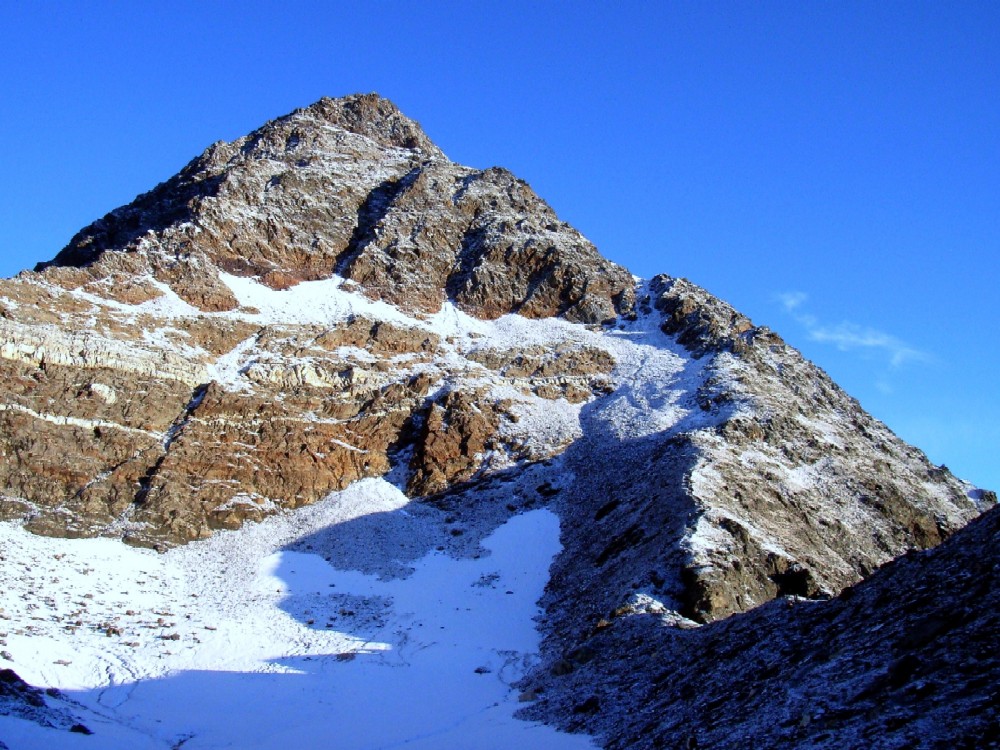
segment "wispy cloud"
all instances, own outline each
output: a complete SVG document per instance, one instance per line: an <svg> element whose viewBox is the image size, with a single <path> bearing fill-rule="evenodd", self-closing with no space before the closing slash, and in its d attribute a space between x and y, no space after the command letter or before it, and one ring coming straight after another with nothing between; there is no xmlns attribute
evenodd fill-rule
<svg viewBox="0 0 1000 750"><path fill-rule="evenodd" d="M808 295L803 292L794 291L776 294L776 296L787 312L792 313L804 303L808 300Z"/></svg>
<svg viewBox="0 0 1000 750"><path fill-rule="evenodd" d="M895 336L871 327L845 321L835 325L824 324L813 315L804 311L803 307L808 300L808 295L800 291L778 293L775 298L791 316L806 329L807 335L811 340L836 346L840 351L863 350L880 352L887 356L891 365L896 368L908 362L931 361L930 355L908 344Z"/></svg>
<svg viewBox="0 0 1000 750"><path fill-rule="evenodd" d="M857 349L868 349L881 350L887 353L893 366L899 366L910 361L929 361L929 355L882 331L845 322L831 327L811 327L807 332L812 340L833 344L842 351Z"/></svg>

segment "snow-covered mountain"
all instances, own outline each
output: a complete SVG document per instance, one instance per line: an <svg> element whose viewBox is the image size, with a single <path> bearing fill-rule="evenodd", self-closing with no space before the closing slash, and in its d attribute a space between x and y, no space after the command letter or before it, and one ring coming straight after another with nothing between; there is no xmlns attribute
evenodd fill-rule
<svg viewBox="0 0 1000 750"><path fill-rule="evenodd" d="M996 502L902 442L778 336L682 278L639 280L606 259L517 178L502 169L476 170L454 164L389 101L370 95L320 100L231 143L216 143L171 179L79 232L53 260L0 284L0 532L3 536L0 647L11 672L0 673L0 740L9 747L317 747L613 747L772 746L792 742L843 748L847 733L821 717L850 703L837 686L880 668L837 673L822 696L799 651L777 651L746 628L823 630L825 620L886 614L917 563L902 563L858 586L871 606L831 599L903 553L937 545ZM909 727L873 705L840 725L858 743L873 726L887 747L907 747ZM791 697L764 723L745 712L779 674ZM933 671L959 689L981 678L972 658ZM963 718L920 736L948 743L989 725ZM846 628L824 655L858 652L871 635ZM953 540L945 553L917 558L934 571L969 553ZM712 676L702 684L670 671L681 663ZM967 545L989 546L984 518ZM925 616L919 602L891 622ZM722 689L726 679L746 679L747 689ZM988 634L991 620L966 619Z"/></svg>

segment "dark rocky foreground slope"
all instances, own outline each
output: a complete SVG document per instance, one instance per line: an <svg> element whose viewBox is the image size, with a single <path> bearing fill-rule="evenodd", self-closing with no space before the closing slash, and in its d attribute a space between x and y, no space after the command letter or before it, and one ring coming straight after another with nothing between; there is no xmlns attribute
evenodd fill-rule
<svg viewBox="0 0 1000 750"><path fill-rule="evenodd" d="M795 597L773 601L747 613L698 628L663 621L655 612L626 613L610 620L548 671L540 671L524 684L541 698L524 714L604 736L609 748L919 748L983 748L1000 746L1000 574L1000 509L993 509L933 550L908 553L829 601L810 601Z"/></svg>
<svg viewBox="0 0 1000 750"><path fill-rule="evenodd" d="M53 260L0 285L0 518L51 536L108 536L163 549L314 503L359 479L390 476L410 497L475 521L481 536L525 503L549 503L562 516L563 544L545 598L543 665L524 682L529 714L564 726L598 732L610 746L714 746L736 735L727 715L763 746L829 734L854 742L865 727L902 741L910 731L907 713L849 712L875 695L895 696L908 661L873 693L855 694L850 659L830 665L829 703L801 701L820 677L802 669L810 649L793 632L840 622L809 659L825 664L823 653L862 653L867 635L851 615L896 612L862 596L833 598L899 555L939 544L995 502L896 437L783 340L688 281L662 276L643 283L606 259L518 179L502 169L473 170L450 162L419 128L386 100L372 95L325 100L274 121L234 143L216 143L171 179L79 232ZM981 678L958 651L933 669L959 700ZM917 563L902 562L856 591L890 590ZM979 730L971 708L934 737L968 737ZM928 581L944 580L957 551L927 556ZM746 712L769 703L781 683L791 696L757 723ZM752 637L765 626L789 634L778 642ZM916 694L911 705L933 710L929 694ZM755 687L731 692L736 674ZM705 731L682 733L691 715ZM971 587L963 603L980 618Z"/></svg>

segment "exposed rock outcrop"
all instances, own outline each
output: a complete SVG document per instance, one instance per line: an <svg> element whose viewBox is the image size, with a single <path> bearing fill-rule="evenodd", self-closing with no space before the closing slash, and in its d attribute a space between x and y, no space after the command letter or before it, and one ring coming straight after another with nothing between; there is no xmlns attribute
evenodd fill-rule
<svg viewBox="0 0 1000 750"><path fill-rule="evenodd" d="M566 225L522 182L502 169L474 170L450 163L414 123L377 95L322 101L266 125L238 142L215 144L171 179L79 232L53 260L0 285L0 353L18 397L3 406L5 466L1 518L23 517L35 531L59 534L123 533L137 543L185 541L315 499L356 479L387 472L390 452L403 447L429 407L423 400L434 382L456 374L440 364L442 341L430 328L401 327L379 319L339 316L320 331L313 315L302 325L242 304L229 276L256 277L263 290L283 290L339 272L349 288L420 317L438 312L449 298L459 309L490 319L510 312L591 322L611 319L631 306L632 278ZM433 434L421 441L412 486L419 495L437 491L478 472L484 458L475 448L458 469L423 443L439 439ZM607 384L584 375L545 373L515 383L526 394L584 402ZM465 447L499 443L495 420ZM116 409L104 408L103 389L119 401Z"/></svg>

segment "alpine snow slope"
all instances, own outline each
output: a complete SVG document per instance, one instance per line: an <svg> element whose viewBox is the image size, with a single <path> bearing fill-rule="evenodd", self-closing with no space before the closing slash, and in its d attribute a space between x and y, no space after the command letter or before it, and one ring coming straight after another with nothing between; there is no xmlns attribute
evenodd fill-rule
<svg viewBox="0 0 1000 750"><path fill-rule="evenodd" d="M231 143L216 143L174 177L80 231L52 260L0 284L0 559L5 587L0 604L0 740L6 747L429 747L948 747L996 736L996 661L976 645L995 640L996 511L958 531L997 501L994 494L967 485L900 440L777 336L688 281L664 276L642 281L607 260L516 177L501 169L476 170L451 163L414 122L376 94L320 100Z"/></svg>

